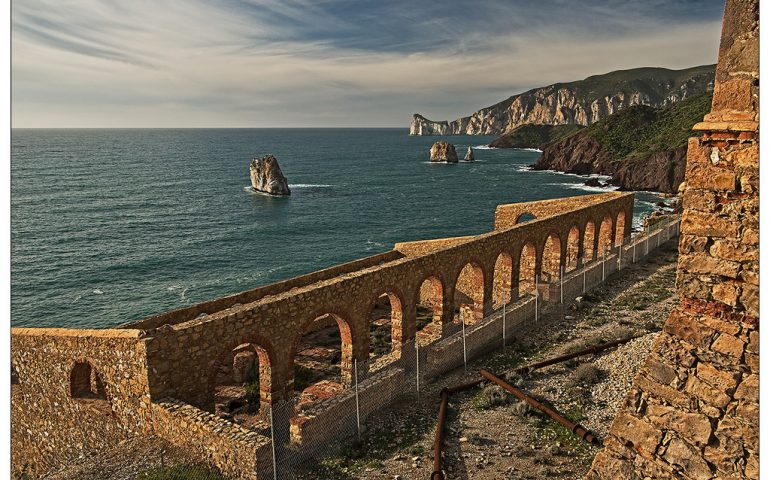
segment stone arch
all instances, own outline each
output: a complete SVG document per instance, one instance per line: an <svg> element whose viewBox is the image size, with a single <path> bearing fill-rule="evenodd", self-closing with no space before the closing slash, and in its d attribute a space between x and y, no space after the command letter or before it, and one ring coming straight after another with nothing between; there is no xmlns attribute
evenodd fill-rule
<svg viewBox="0 0 770 480"><path fill-rule="evenodd" d="M403 313L403 304L402 297L395 288L385 288L380 294L375 296L369 308L368 324L369 328L369 363L376 361L384 356L388 356L392 361L399 357L404 336Z"/></svg>
<svg viewBox="0 0 770 480"><path fill-rule="evenodd" d="M515 222L516 224L525 223L537 219L537 217L533 214L529 212L523 212L516 217L516 221Z"/></svg>
<svg viewBox="0 0 770 480"><path fill-rule="evenodd" d="M467 262L456 276L453 303L455 309L456 321L460 321L460 316L464 316L465 323L473 323L484 318L484 304L485 300L484 291L485 274L483 268L479 262L473 261Z"/></svg>
<svg viewBox="0 0 770 480"><path fill-rule="evenodd" d="M292 363L288 392L299 395L298 408L302 410L308 406L336 395L352 384L354 372L354 337L360 339L360 335L354 335L350 317L340 312L328 310L312 315L303 323L299 333L293 342L290 357ZM358 378L363 378L366 374L365 362L359 365ZM338 362L339 368L334 367Z"/></svg>
<svg viewBox="0 0 770 480"><path fill-rule="evenodd" d="M276 357L270 342L260 334L252 334L230 344L217 356L208 379L208 391L211 395L214 412L221 415L228 415L240 410L250 413L262 412L262 406L272 404L274 400L282 399L286 392L274 391L273 364Z"/></svg>
<svg viewBox="0 0 770 480"><path fill-rule="evenodd" d="M626 216L625 211L621 210L616 216L615 237L615 245L617 246L622 245L625 238L625 230Z"/></svg>
<svg viewBox="0 0 770 480"><path fill-rule="evenodd" d="M568 232L565 255L565 271L571 271L576 269L580 265L581 245L581 234L579 228L575 225L573 225Z"/></svg>
<svg viewBox="0 0 770 480"><path fill-rule="evenodd" d="M583 242L583 257L584 261L590 261L595 259L596 253L595 249L596 239L596 230L595 221L589 220L585 225L584 229Z"/></svg>
<svg viewBox="0 0 770 480"><path fill-rule="evenodd" d="M558 233L552 232L546 239L542 248L541 274L543 283L550 283L556 281L560 278L561 270L561 241Z"/></svg>
<svg viewBox="0 0 770 480"><path fill-rule="evenodd" d="M530 242L522 246L519 253L518 272L518 296L520 297L525 294L534 294L535 287L534 284L534 278L537 272L537 250L533 243Z"/></svg>
<svg viewBox="0 0 770 480"><path fill-rule="evenodd" d="M598 236L598 249L597 253L599 257L604 256L613 245L613 238L614 236L612 216L606 215L600 224Z"/></svg>
<svg viewBox="0 0 770 480"><path fill-rule="evenodd" d="M507 252L503 251L497 257L494 268L493 277L493 287L492 300L493 308L497 308L509 303L514 299L513 286L513 260L511 255Z"/></svg>
<svg viewBox="0 0 770 480"><path fill-rule="evenodd" d="M101 374L95 369L94 369L89 361L82 360L74 363L70 371L69 391L71 398L75 399L98 400L107 401L107 394Z"/></svg>
<svg viewBox="0 0 770 480"><path fill-rule="evenodd" d="M428 275L419 283L416 291L414 300L416 321L416 333L419 340L423 342L431 341L441 337L443 329L445 297L445 290L444 283L438 276L432 275Z"/></svg>

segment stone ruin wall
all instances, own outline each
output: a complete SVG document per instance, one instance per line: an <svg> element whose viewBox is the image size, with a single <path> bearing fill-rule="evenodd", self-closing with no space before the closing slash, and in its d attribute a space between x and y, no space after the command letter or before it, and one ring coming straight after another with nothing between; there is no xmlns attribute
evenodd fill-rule
<svg viewBox="0 0 770 480"><path fill-rule="evenodd" d="M17 472L26 463L34 463L39 472L50 471L76 461L83 453L107 449L130 437L154 433L180 445L197 444L197 451L227 471L248 471L249 465L240 465L241 458L227 453L228 444L238 445L244 432L224 432L206 411L212 411L216 368L238 346L247 342L259 348L260 396L266 407L286 401L293 393L294 358L299 340L314 319L329 314L341 328L343 380L350 379L353 361L357 361L360 381L366 382L369 353L369 323L373 306L382 293L390 293L400 300L403 317L391 336L406 348L414 342L420 286L425 278L437 278L443 299L437 321L442 325L452 321L455 289L463 267L473 260L484 274L483 299L491 298L496 259L502 252L512 257L511 302L517 301L518 265L525 244L539 245L534 261L539 266L547 237L554 234L563 245L572 226L580 228L580 245L586 225L623 214L629 219L624 228L630 233L633 193L617 193L564 199L557 215L472 237L466 241L420 253L405 254L396 250L258 289L196 305L109 330L12 329L12 362L20 381L12 387L12 465ZM81 387L96 391L103 384L103 398L74 398L72 378L76 362L87 363L92 371ZM276 435L288 439L291 413L280 412ZM483 300L484 315L490 314L491 303ZM186 434L182 422L196 427Z"/></svg>
<svg viewBox="0 0 770 480"><path fill-rule="evenodd" d="M758 0L728 0L725 10L712 110L695 129L703 135L689 140L676 288L682 302L669 316L614 423L604 448L596 457L587 479L687 478L692 479L732 478L759 478L759 398L759 295L758 272L759 240L758 40L759 36Z"/></svg>
<svg viewBox="0 0 770 480"><path fill-rule="evenodd" d="M101 330L23 329L16 328L12 330L11 347L11 362L19 380L11 386L11 444L12 464L15 470L27 469L30 473L47 471L77 460L84 452L95 451L114 446L121 441L144 432L150 412L150 403L145 346L137 330ZM92 375L87 375L85 381L95 381L97 372L103 382L105 394L103 398L73 397L70 387L70 376L76 363L91 365Z"/></svg>

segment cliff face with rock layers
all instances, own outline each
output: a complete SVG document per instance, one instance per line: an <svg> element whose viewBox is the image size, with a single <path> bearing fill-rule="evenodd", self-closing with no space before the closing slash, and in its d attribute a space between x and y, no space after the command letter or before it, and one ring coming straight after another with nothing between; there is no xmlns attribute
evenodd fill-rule
<svg viewBox="0 0 770 480"><path fill-rule="evenodd" d="M713 87L715 65L705 65L682 70L672 70L661 68L641 68L617 71L589 77L584 80L566 83L558 83L525 92L451 122L430 120L419 114L414 114L410 128L410 135L499 135L521 125L530 124L562 125L567 124L590 125L624 108L635 105L646 105L656 107L666 106L706 91Z"/></svg>
<svg viewBox="0 0 770 480"><path fill-rule="evenodd" d="M612 175L611 183L625 190L644 190L675 194L684 177L689 128L709 111L712 97L710 93L705 93L665 108L657 109L645 106L632 107L563 138L544 145L542 153L533 168L537 170L554 170L567 173Z"/></svg>

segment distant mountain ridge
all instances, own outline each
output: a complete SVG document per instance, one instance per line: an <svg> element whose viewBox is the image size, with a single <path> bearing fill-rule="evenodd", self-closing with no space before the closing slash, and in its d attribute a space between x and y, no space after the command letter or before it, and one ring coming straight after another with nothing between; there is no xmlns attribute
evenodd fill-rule
<svg viewBox="0 0 770 480"><path fill-rule="evenodd" d="M713 89L715 64L676 70L654 67L646 67L615 71L600 75L595 75L579 81L555 84L527 91L453 121L432 121L417 113L413 115L409 135L499 135L525 124L568 125L590 125L628 106L641 105L663 107Z"/></svg>

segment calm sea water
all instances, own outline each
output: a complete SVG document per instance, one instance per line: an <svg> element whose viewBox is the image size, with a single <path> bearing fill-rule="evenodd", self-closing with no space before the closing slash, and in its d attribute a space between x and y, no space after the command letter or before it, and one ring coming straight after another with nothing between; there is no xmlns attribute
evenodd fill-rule
<svg viewBox="0 0 770 480"><path fill-rule="evenodd" d="M537 160L537 151L476 149L477 162L452 165L428 164L428 150L437 137L409 137L404 129L165 129L161 130L13 130L12 135L12 234L11 297L13 326L52 327L108 327L208 299L229 294L390 249L394 242L481 233L491 229L496 204L593 193L602 190L583 186L584 178L550 172L531 172L523 168ZM253 156L274 153L290 183L291 198L274 198L249 192L248 162ZM468 147L487 144L493 137L450 137L462 157ZM650 210L658 198L649 194L637 195L636 215Z"/></svg>

